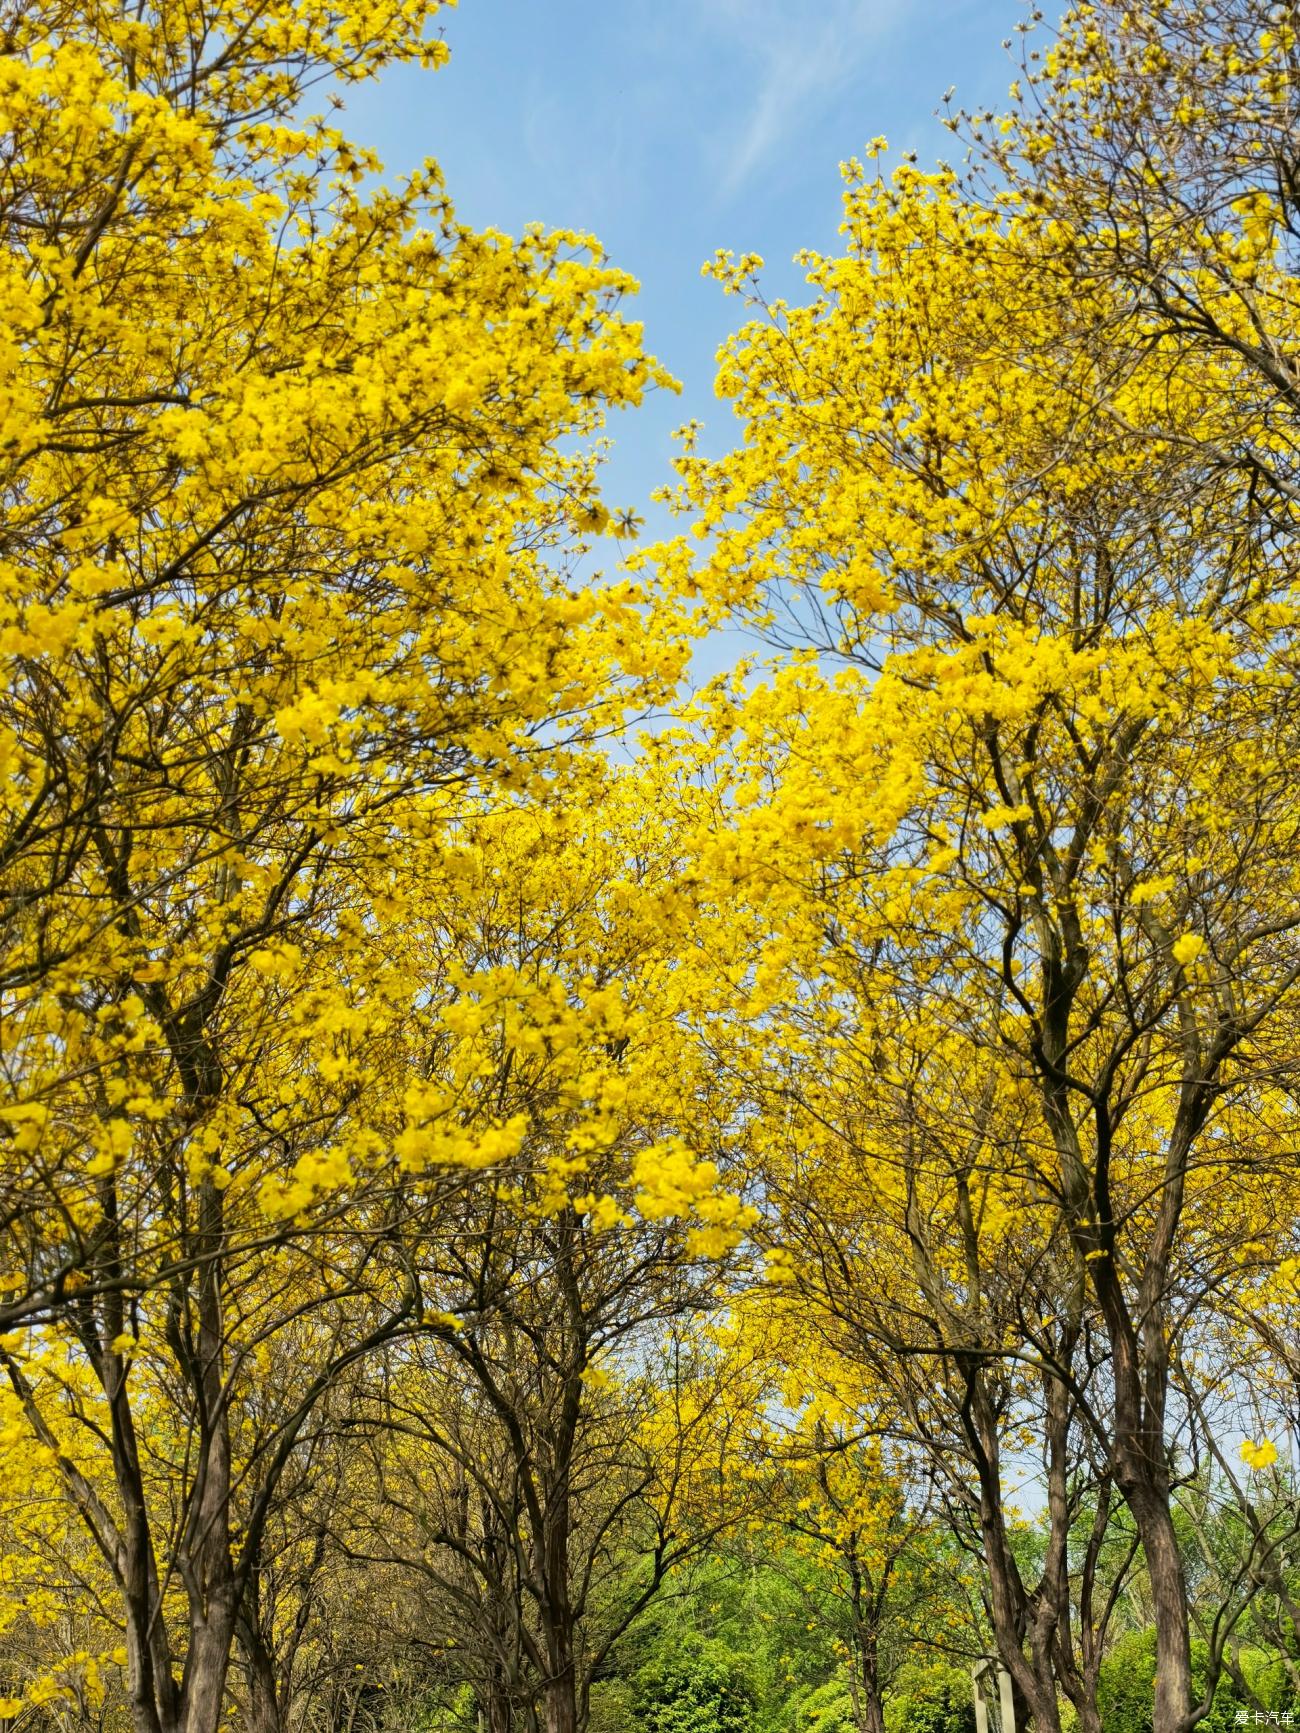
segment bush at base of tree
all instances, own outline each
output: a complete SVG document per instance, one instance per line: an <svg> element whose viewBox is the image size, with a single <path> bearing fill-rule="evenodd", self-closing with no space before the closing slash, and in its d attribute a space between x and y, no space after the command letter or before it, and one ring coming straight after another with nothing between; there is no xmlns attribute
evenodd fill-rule
<svg viewBox="0 0 1300 1733"><path fill-rule="evenodd" d="M897 1696L886 1708L886 1733L974 1733L975 1721L972 1686L969 1673L964 1669L941 1664L911 1668L900 1681Z"/></svg>
<svg viewBox="0 0 1300 1733"><path fill-rule="evenodd" d="M754 1721L755 1693L746 1676L745 1658L718 1641L692 1637L673 1653L656 1657L645 1664L633 1679L632 1700L634 1724L648 1733L748 1733Z"/></svg>
<svg viewBox="0 0 1300 1733"><path fill-rule="evenodd" d="M1101 1666L1097 1698L1106 1733L1151 1733L1153 1722L1153 1692L1155 1673L1155 1632L1149 1628L1122 1636ZM1264 1707L1263 1714L1288 1709L1289 1689L1281 1657L1260 1649L1242 1650L1238 1663L1246 1681ZM1225 1733L1238 1724L1239 1711L1248 1707L1253 1722L1255 1706L1246 1704L1225 1676L1218 1683L1208 1715L1198 1724L1203 1733ZM1203 1692L1208 1660L1208 1645L1198 1638L1192 1642L1193 1681L1197 1692Z"/></svg>

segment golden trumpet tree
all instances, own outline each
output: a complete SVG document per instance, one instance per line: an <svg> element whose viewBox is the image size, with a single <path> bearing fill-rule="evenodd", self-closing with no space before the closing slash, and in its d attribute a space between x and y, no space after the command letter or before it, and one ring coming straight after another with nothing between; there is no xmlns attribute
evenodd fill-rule
<svg viewBox="0 0 1300 1733"><path fill-rule="evenodd" d="M718 383L744 425L743 444L718 461L685 451L679 500L706 546L673 543L658 558L678 587L803 647L762 688L718 695L709 727L732 755L701 852L723 895L758 910L749 991L752 1089L767 1113L772 1202L782 1193L801 1275L880 1364L918 1359L974 1460L996 1640L1035 1727L1058 1726L1057 1682L1088 1726L1097 1724L1088 1664L1071 1662L1068 1507L1058 1509L1056 1590L1026 1596L1006 1536L1005 1425L1026 1380L1055 1411L1062 1463L1043 1467L1053 1501L1082 1450L1130 1511L1152 1587L1157 1633L1156 1733L1187 1733L1194 1721L1185 1573L1172 1511L1178 1442L1191 1424L1173 1367L1207 1306L1282 1265L1294 1249L1294 1062L1300 946L1295 857L1295 560L1221 453L1251 402L1255 374L1228 350L1160 333L1112 282L1067 271L1071 230L1016 190L977 203L948 171L879 177L848 164L843 254L807 258L811 303L765 308L723 350ZM756 260L718 261L725 287L755 295Z"/></svg>
<svg viewBox="0 0 1300 1733"><path fill-rule="evenodd" d="M413 1346L398 1345L378 1362L371 1417L380 1494L353 1518L365 1560L403 1569L429 1599L453 1675L469 1682L486 1727L538 1724L555 1733L586 1727L592 1681L675 1567L733 1519L746 1489L765 1371L748 1347L706 1328L720 1300L717 1261L736 1247L754 1212L730 1190L737 1100L696 1041L687 1016L719 991L711 959L699 969L682 943L693 907L671 809L672 777L652 765L617 775L593 763L581 798L563 811L510 804L486 812L401 869L396 881L414 958L429 955L459 989L439 1013L440 1036L407 1088L408 1125L393 1146L413 1175L463 1160L440 1127L468 1123L490 1184L465 1190L412 1252L420 1285L440 1311ZM474 1129L486 1117L498 1130L491 1146Z"/></svg>
<svg viewBox="0 0 1300 1733"><path fill-rule="evenodd" d="M1219 358L1234 381L1216 426L1194 432L1198 443L1211 439L1219 462L1233 468L1253 510L1265 512L1281 534L1294 533L1297 497L1296 416L1300 401L1295 342L1300 184L1294 119L1300 73L1295 16L1266 0L1163 0L1149 7L1096 0L1070 8L1051 30L1037 8L1023 26L1022 67L1006 117L954 115L949 124L971 145L971 179L1014 187L1055 237L1054 264L1071 281L1110 287L1147 334L1163 339L1172 351ZM1132 428L1158 442L1175 431L1158 416Z"/></svg>
<svg viewBox="0 0 1300 1733"><path fill-rule="evenodd" d="M445 1645L449 1675L469 1683L488 1727L536 1722L559 1733L586 1725L592 1679L675 1566L730 1517L729 1464L743 1467L758 1394L745 1350L726 1356L688 1338L718 1304L718 1260L736 1247L753 1213L728 1187L737 1101L695 1040L685 1012L718 994L712 963L697 968L681 943L693 910L672 803L674 772L651 765L619 773L592 759L577 798L563 808L514 801L490 807L394 863L388 893L394 913L385 939L403 976L446 982L423 1056L414 1054L391 1149L413 1185L472 1164L483 1174L409 1241L412 1270L428 1305L422 1330L378 1356L366 1408L379 1491L363 1483L351 1523L354 1554L417 1585L430 1604L423 1641Z"/></svg>
<svg viewBox="0 0 1300 1733"><path fill-rule="evenodd" d="M269 946L332 933L331 872L365 873L402 830L407 796L482 780L518 789L561 761L565 748L659 691L681 662L670 619L645 614L634 586L573 583L568 561L608 520L595 489L593 434L606 407L634 403L661 375L615 307L630 282L605 265L595 244L576 234L475 234L457 222L432 164L400 186L368 190L372 161L309 111L313 91L404 59L439 60L426 3L237 5L198 13L165 0L128 17L93 4L8 7L4 13L2 273L0 610L4 977L6 1317L45 1312L73 1284L131 1281L96 1266L105 1228L93 1181L116 1166L141 1120L197 1128L231 1100L244 1055L225 1051L228 995ZM119 1051L152 1054L154 1084L115 1094ZM158 1253L184 1261L194 1250L173 1237ZM195 1146L190 1184L213 1164Z"/></svg>
<svg viewBox="0 0 1300 1733"><path fill-rule="evenodd" d="M455 979L430 967L403 975L385 938L394 861L426 845L477 793L563 788L576 746L663 690L682 662L678 623L628 582L579 586L572 563L609 521L596 493L596 435L604 414L665 381L616 307L630 283L578 234L475 234L457 222L433 165L393 188L369 186L375 164L311 110L313 97L400 60L440 60L425 0L120 8L53 3L3 7L0 414L0 925L0 1059L7 1087L0 1113L0 1349L20 1428L49 1465L109 1572L139 1733L210 1732L220 1717L229 1655L284 1477L309 1454L323 1402L348 1368L423 1316L410 1242L469 1175L510 1155L519 1135L492 1116L464 1117L479 1055L450 1032L441 1106L406 1098Z"/></svg>
<svg viewBox="0 0 1300 1733"><path fill-rule="evenodd" d="M735 1106L680 1015L710 984L683 965L672 941L686 906L673 832L644 833L655 773L615 775L599 758L570 768L573 804L484 803L476 816L461 793L435 793L365 880L332 878L332 942L271 942L228 988L229 1052L248 1056L233 1099L213 1103L181 1147L211 1152L197 1186L220 1202L188 1257L157 1262L143 1208L182 1226L187 1169L169 1116L156 1114L96 1177L109 1230L99 1243L132 1278L126 1293L111 1278L74 1288L53 1315L0 1338L14 1435L45 1464L51 1524L81 1523L109 1573L99 1591L123 1653L131 1718L150 1732L217 1725L237 1645L250 1719L263 1730L293 1721L295 1624L273 1597L279 1555L303 1548L286 1526L323 1501L342 1437L395 1435L400 1449L377 1483L362 1476L346 1489L369 1507L347 1534L327 1514L328 1562L362 1544L426 1456L467 1475L474 1464L441 1400L453 1388L484 1406L478 1491L525 1501L506 1524L522 1566L523 1691L558 1729L582 1719L590 1670L690 1542L679 1526L684 1453L717 1456L711 1487L723 1485L722 1457L751 1410L719 1395L659 1447L651 1437L652 1381L628 1368L638 1392L621 1406L600 1395L605 1364L647 1353L678 1316L712 1305L715 1260L739 1242L753 1211L725 1185ZM588 1644L589 1600L606 1594L605 1548L625 1525L653 1525L644 1580ZM166 1058L147 1044L119 1058L135 1089ZM59 1657L20 1694L32 1704L68 1671ZM515 1453L504 1492L498 1479L502 1446Z"/></svg>

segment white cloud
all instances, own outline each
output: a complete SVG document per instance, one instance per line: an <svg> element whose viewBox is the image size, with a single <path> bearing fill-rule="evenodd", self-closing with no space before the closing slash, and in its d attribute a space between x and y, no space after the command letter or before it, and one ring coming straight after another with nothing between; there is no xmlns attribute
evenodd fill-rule
<svg viewBox="0 0 1300 1733"><path fill-rule="evenodd" d="M741 95L742 116L737 128L727 141L719 183L724 194L734 193L798 127L810 110L833 95L849 81L898 16L905 0L703 0L703 10L713 27L724 35L738 73L751 75Z"/></svg>

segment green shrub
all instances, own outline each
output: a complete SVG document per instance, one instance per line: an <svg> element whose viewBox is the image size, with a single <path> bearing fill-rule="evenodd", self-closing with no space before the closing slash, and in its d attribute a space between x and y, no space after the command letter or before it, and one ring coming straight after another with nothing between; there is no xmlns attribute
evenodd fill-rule
<svg viewBox="0 0 1300 1733"><path fill-rule="evenodd" d="M788 1703L784 1724L792 1733L857 1733L852 1697L846 1682L841 1675L814 1687L801 1689Z"/></svg>
<svg viewBox="0 0 1300 1733"><path fill-rule="evenodd" d="M641 1667L632 1681L632 1708L636 1725L650 1733L749 1733L754 1719L755 1695L744 1676L742 1659L719 1643L688 1635L671 1654L656 1655Z"/></svg>
<svg viewBox="0 0 1300 1733"><path fill-rule="evenodd" d="M1155 1674L1155 1631L1145 1630L1122 1637L1101 1665L1098 1688L1098 1705L1105 1733L1151 1733ZM1240 1658L1243 1676L1266 1708L1282 1707L1288 1694L1286 1674L1280 1657L1261 1649L1243 1650ZM1198 1725L1198 1733L1230 1733L1237 1725L1237 1711L1246 1705L1226 1676L1220 1676L1209 1713ZM1193 1683L1197 1693L1203 1691L1208 1668L1208 1645L1196 1638L1191 1644Z"/></svg>
<svg viewBox="0 0 1300 1733"><path fill-rule="evenodd" d="M971 1675L966 1670L941 1664L910 1667L900 1676L895 1695L886 1708L886 1733L974 1733L975 1721Z"/></svg>

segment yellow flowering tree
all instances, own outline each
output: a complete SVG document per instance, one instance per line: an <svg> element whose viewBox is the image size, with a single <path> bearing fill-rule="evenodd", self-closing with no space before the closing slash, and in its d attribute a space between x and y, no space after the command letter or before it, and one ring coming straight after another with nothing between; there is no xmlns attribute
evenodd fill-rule
<svg viewBox="0 0 1300 1733"><path fill-rule="evenodd" d="M337 85L443 54L426 0L342 6L238 0L201 13L167 0L135 12L80 2L12 8L4 20L0 446L0 886L2 1047L0 1353L18 1418L110 1572L138 1733L210 1733L220 1715L232 1643L284 1475L304 1450L321 1403L347 1369L423 1314L408 1244L465 1178L445 1169L408 1184L431 1115L401 1105L425 1051L430 1008L455 992L445 973L399 974L383 936L392 863L418 849L481 790L563 789L575 748L670 684L682 659L677 623L628 583L578 585L571 563L608 524L595 484L601 417L665 380L616 306L630 284L579 234L476 234L457 222L434 167L375 191L375 163L311 110ZM448 1105L433 1133L469 1173L508 1155L514 1133L485 1115L471 1134ZM58 1443L69 1426L100 1463L93 1478Z"/></svg>
<svg viewBox="0 0 1300 1733"><path fill-rule="evenodd" d="M102 1593L124 1637L126 1695L135 1724L157 1733L219 1715L236 1648L250 1720L267 1731L294 1721L296 1623L271 1596L282 1555L317 1557L295 1528L316 1522L331 1540L314 1570L387 1529L390 1500L458 1468L521 1547L521 1677L508 1682L561 1730L582 1719L591 1670L708 1522L681 1529L684 1439L706 1433L718 1488L728 1441L750 1410L693 1378L694 1416L659 1429L656 1381L635 1364L680 1317L712 1305L716 1261L738 1245L754 1213L726 1184L734 1103L694 1041L680 1007L709 988L676 953L686 892L673 830L646 836L656 774L615 773L595 758L568 772L581 797L567 808L517 798L468 810L465 795L431 795L399 843L372 855L368 879L332 879L330 935L311 946L281 938L256 950L226 1000L246 1067L177 1149L175 1122L156 1114L97 1177L117 1232L132 1234L131 1281L76 1287L57 1313L0 1338L18 1434L47 1461L55 1487L49 1522L79 1521L111 1571ZM159 1252L112 1200L158 1196L161 1175L211 1189L221 1216L184 1262ZM326 1490L339 1481L333 1442L341 1426L398 1439L381 1480L342 1477L353 1527L339 1532ZM626 1594L606 1581L606 1547L632 1529L647 1562ZM67 1669L58 1654L23 1689L29 1704ZM119 1062L151 1076L159 1044L140 1043ZM312 1571L303 1563L301 1607L313 1619ZM195 1178L185 1164L199 1148L209 1164ZM64 1432L80 1440L76 1459L58 1446ZM486 1562L474 1583L500 1588Z"/></svg>
<svg viewBox="0 0 1300 1733"><path fill-rule="evenodd" d="M1008 1455L1021 1399L1057 1407L1059 1443L1085 1451L1135 1522L1156 1608L1158 1733L1186 1733L1194 1721L1185 1572L1173 1516L1176 1450L1195 1432L1178 1380L1198 1376L1197 1329L1209 1310L1290 1252L1293 1045L1300 966L1294 851L1294 570L1273 516L1251 512L1248 481L1226 461L1256 393L1254 363L1153 324L1109 276L1072 271L1071 211L1046 216L1024 187L978 200L951 174L847 166L843 254L807 258L811 303L762 309L723 351L718 386L744 424L743 445L713 461L687 441L678 500L697 531L657 556L672 581L719 613L738 612L797 651L761 688L720 694L705 725L733 762L700 850L723 895L756 909L749 1003L752 1088L768 1114L771 1170L796 1222L815 1223L799 1273L879 1361L915 1356L972 1458L992 1585L993 1630L1025 1711L1041 1729L1059 1725L1058 1683L1087 1725L1097 1725L1089 1668L1070 1662L1070 1593L1023 1594L1007 1536ZM718 262L724 287L759 299L756 260ZM1054 1541L1064 1571L1072 1522L1063 1506ZM1107 1389L1094 1385L1096 1342L1108 1354ZM882 1277L855 1288L878 1255Z"/></svg>
<svg viewBox="0 0 1300 1733"><path fill-rule="evenodd" d="M577 234L475 235L457 222L432 166L392 189L362 190L373 163L324 122L304 118L315 86L443 52L427 33L433 6L405 2L352 8L256 5L198 18L166 2L127 22L112 7L27 7L11 23L2 78L6 161L0 631L6 674L0 710L5 1013L11 1102L5 1109L8 1316L58 1303L68 1277L98 1282L93 1178L116 1163L138 1118L161 1112L203 1122L240 1066L216 1034L229 990L267 946L330 928L330 873L364 871L401 828L407 796L485 779L518 788L556 764L565 747L659 690L680 662L669 619L646 619L635 588L570 583L566 560L603 523L589 441L605 407L633 403L661 377L614 306L629 284ZM112 1067L115 1040L156 1051L166 1078L153 1093L72 1108Z"/></svg>
<svg viewBox="0 0 1300 1733"><path fill-rule="evenodd" d="M728 1188L734 1106L681 1012L713 990L711 967L699 977L680 947L690 900L663 778L652 767L618 773L592 763L580 799L565 811L515 803L486 810L393 867L387 942L402 978L444 982L398 1103L401 1119L385 1140L411 1191L473 1170L481 1179L446 1197L427 1227L414 1220L404 1240L424 1314L380 1353L354 1425L373 1434L377 1484L361 1478L342 1524L349 1553L420 1596L419 1640L445 1652L448 1674L469 1686L486 1727L501 1730L528 1716L553 1733L586 1727L592 1681L675 1568L734 1517L746 1492L765 1372L749 1344L710 1326L724 1260L739 1244L754 1212Z"/></svg>
<svg viewBox="0 0 1300 1733"><path fill-rule="evenodd" d="M1295 529L1296 316L1296 217L1299 198L1294 136L1297 24L1287 9L1259 0L1183 0L1136 7L1121 0L1091 0L1069 8L1054 29L1035 11L1023 30L1022 67L1007 117L955 115L949 124L972 146L972 168L982 181L1015 187L1052 237L1053 265L1067 282L1117 288L1127 322L1136 313L1141 334L1217 359L1232 377L1217 423L1194 432L1237 477L1243 506L1285 536ZM1156 415L1133 428L1157 443L1175 430ZM1117 373L1130 363L1132 338L1121 339L1113 358Z"/></svg>
<svg viewBox="0 0 1300 1733"><path fill-rule="evenodd" d="M776 1255L769 1263L769 1285L748 1299L763 1320L786 1428L773 1445L773 1497L750 1528L803 1595L809 1628L826 1627L841 1661L858 1733L886 1733L886 1709L911 1665L922 1657L967 1666L985 1647L977 1591L964 1566L964 1552L977 1550L960 1477L945 1483L930 1454L891 1405L891 1392L877 1379L865 1377L861 1360L837 1354L824 1313L810 1313ZM945 1502L959 1513L955 1538L942 1518Z"/></svg>

